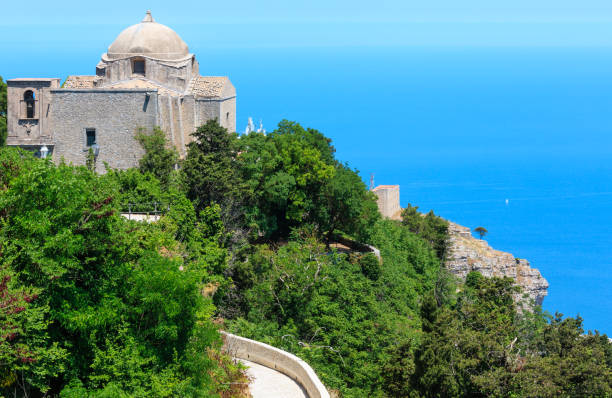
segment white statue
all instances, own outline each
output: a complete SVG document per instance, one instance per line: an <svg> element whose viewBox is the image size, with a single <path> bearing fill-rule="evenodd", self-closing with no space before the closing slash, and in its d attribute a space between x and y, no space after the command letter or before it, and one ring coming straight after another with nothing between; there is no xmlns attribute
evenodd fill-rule
<svg viewBox="0 0 612 398"><path fill-rule="evenodd" d="M247 126L244 132L244 134L249 134L252 132L263 133L265 135L266 131L263 126L262 120L260 118L259 127L256 131L253 121L252 117L249 117Z"/></svg>
<svg viewBox="0 0 612 398"><path fill-rule="evenodd" d="M257 131L259 133L261 133L265 134L266 132L267 131L263 128L263 124L261 118L260 121L259 127Z"/></svg>
<svg viewBox="0 0 612 398"><path fill-rule="evenodd" d="M255 126L253 122L252 117L249 117L248 119L248 123L246 128L244 134L249 134L254 131L255 131Z"/></svg>

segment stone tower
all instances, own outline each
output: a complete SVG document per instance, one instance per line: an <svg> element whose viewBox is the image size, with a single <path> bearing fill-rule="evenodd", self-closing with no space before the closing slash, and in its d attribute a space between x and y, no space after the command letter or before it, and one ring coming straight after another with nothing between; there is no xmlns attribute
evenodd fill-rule
<svg viewBox="0 0 612 398"><path fill-rule="evenodd" d="M399 185L380 185L371 190L377 195L377 202L380 213L383 217L392 219L401 220L400 194Z"/></svg>

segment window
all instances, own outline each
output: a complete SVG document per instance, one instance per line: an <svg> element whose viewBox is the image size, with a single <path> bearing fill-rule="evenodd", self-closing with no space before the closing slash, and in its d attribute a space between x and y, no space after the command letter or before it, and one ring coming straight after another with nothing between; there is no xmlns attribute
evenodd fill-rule
<svg viewBox="0 0 612 398"><path fill-rule="evenodd" d="M132 64L132 70L133 74L145 75L145 61L143 60L134 60Z"/></svg>
<svg viewBox="0 0 612 398"><path fill-rule="evenodd" d="M85 130L86 134L86 143L87 147L90 147L96 144L96 133L95 129L87 129Z"/></svg>
<svg viewBox="0 0 612 398"><path fill-rule="evenodd" d="M31 119L35 117L35 96L32 90L27 90L24 94L24 100L26 107L26 118Z"/></svg>
<svg viewBox="0 0 612 398"><path fill-rule="evenodd" d="M96 67L96 76L103 77L107 76L106 75L106 67L104 66L102 67Z"/></svg>

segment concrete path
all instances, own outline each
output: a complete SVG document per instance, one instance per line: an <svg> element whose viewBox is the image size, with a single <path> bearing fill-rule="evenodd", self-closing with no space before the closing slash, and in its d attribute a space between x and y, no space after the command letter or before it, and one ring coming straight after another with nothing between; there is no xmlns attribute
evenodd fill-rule
<svg viewBox="0 0 612 398"><path fill-rule="evenodd" d="M273 369L242 359L238 359L245 365L249 367L247 373L252 380L249 388L253 398L308 398L308 396L298 383L289 377Z"/></svg>

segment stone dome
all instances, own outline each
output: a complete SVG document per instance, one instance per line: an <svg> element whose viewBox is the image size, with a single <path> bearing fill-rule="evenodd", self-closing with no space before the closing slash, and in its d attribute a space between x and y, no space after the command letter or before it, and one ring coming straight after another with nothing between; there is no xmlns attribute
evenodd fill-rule
<svg viewBox="0 0 612 398"><path fill-rule="evenodd" d="M122 31L108 49L107 54L108 59L118 59L131 57L136 55L140 55L161 60L177 60L185 58L189 55L189 50L187 45L176 32L164 25L155 22L149 10L142 22L131 26Z"/></svg>

